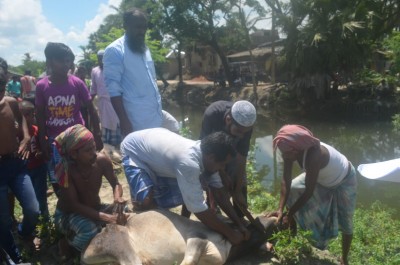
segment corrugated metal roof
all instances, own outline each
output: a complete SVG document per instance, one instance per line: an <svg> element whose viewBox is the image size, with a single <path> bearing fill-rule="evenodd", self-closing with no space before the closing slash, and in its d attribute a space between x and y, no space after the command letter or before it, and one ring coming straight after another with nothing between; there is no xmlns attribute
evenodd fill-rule
<svg viewBox="0 0 400 265"><path fill-rule="evenodd" d="M272 51L271 47L263 47L261 48L256 48L252 50L252 53L254 57L260 57L271 53ZM250 52L248 51L245 51L241 52L233 54L226 56L229 58L237 58L241 57L250 56ZM282 50L282 47L275 47L275 52Z"/></svg>

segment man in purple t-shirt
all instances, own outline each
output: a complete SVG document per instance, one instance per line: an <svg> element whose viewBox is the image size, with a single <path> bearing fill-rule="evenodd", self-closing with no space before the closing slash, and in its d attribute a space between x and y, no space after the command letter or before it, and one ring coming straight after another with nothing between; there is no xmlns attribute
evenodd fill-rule
<svg viewBox="0 0 400 265"><path fill-rule="evenodd" d="M53 143L55 137L68 128L76 124L80 124L85 125L80 110L81 104L84 104L88 109L90 118L93 122L93 132L95 139L97 150L101 150L103 146L101 139L101 135L98 115L94 107L88 90L83 81L72 75L68 75L69 69L73 66L74 56L70 48L64 44L60 43L53 43L49 42L45 49L46 65L50 73L50 75L42 79L37 83L35 101L36 105L37 121L39 132L39 142L41 150L45 159L50 160L49 165L49 176L56 194L58 190L57 182L54 178L54 167L59 162L60 157Z"/></svg>

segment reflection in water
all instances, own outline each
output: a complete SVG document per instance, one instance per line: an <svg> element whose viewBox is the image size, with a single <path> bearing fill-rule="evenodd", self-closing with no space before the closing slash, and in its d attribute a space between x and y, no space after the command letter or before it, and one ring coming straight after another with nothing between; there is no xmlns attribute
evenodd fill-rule
<svg viewBox="0 0 400 265"><path fill-rule="evenodd" d="M267 188L269 192L275 192L274 187L276 182L276 178L277 174L275 173L276 169L272 145L273 135L267 135L269 136L259 137L255 139L255 145L254 156L256 164L256 170L261 171L265 166L269 170L266 170L267 174L264 177L263 186Z"/></svg>
<svg viewBox="0 0 400 265"><path fill-rule="evenodd" d="M256 147L255 151L256 165L257 170L264 169L266 173L263 184L274 194L279 194L279 188L282 168L279 158L274 158L272 147L272 137L284 124L300 124L305 126L313 132L317 138L334 147L348 158L356 168L360 164L370 163L400 158L400 135L393 132L391 122L372 122L364 121L360 122L326 121L292 120L288 119L283 121L259 116L255 125L252 140ZM379 200L397 210L400 199L400 184L368 179L362 177L358 174L359 185L358 190L358 205L368 206L375 201ZM189 106L182 108L169 106L165 109L176 117L178 121L189 118L185 125L190 127L194 140L198 137L201 125L202 115L205 108L192 108ZM294 168L293 176L297 176L300 172L300 168ZM400 211L396 215L400 217Z"/></svg>

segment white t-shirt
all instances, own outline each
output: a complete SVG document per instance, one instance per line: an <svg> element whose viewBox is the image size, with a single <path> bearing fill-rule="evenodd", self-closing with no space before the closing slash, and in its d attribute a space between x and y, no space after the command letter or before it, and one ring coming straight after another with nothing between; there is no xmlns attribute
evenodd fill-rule
<svg viewBox="0 0 400 265"><path fill-rule="evenodd" d="M318 183L323 186L328 188L337 186L346 176L348 172L349 164L347 158L333 147L322 142L320 144L325 147L328 151L330 155L328 164L324 168L320 169L317 180ZM303 168L305 168L305 159L307 155L308 150L304 153L303 162Z"/></svg>
<svg viewBox="0 0 400 265"><path fill-rule="evenodd" d="M204 211L208 208L204 197L201 183L199 177L203 170L202 157L200 146L200 141L194 141L183 137L164 128L155 128L151 129L142 130L131 133L125 138L121 144L121 152L123 156L129 156L131 165L144 169L156 184L156 176L176 178L185 204L189 211L195 213ZM222 182L218 174L214 174L207 179L207 183L213 183L213 187L222 187Z"/></svg>

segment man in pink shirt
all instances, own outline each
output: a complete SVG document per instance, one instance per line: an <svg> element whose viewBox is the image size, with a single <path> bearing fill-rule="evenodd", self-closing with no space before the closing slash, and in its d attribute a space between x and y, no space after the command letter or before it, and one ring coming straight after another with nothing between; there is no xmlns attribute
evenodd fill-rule
<svg viewBox="0 0 400 265"><path fill-rule="evenodd" d="M43 153L43 157L49 161L48 168L50 180L57 195L58 187L57 181L55 178L55 166L60 161L60 157L54 143L54 139L62 132L68 128L76 124L85 124L80 111L82 105L87 107L89 115L89 119L93 121L93 132L96 144L97 150L101 150L103 146L101 139L98 115L94 107L88 90L84 82L77 77L67 74L73 65L74 55L69 47L62 43L55 43L49 42L45 48L46 64L51 71L50 75L38 81L36 88L35 102L36 108L39 140L40 148Z"/></svg>
<svg viewBox="0 0 400 265"><path fill-rule="evenodd" d="M99 65L92 70L91 75L92 86L91 87L91 93L93 100L97 94L97 106L99 114L100 121L102 129L102 142L118 147L121 142L121 137L119 125L119 120L117 115L112 105L108 91L105 85L104 79L103 68L103 60L104 50L99 50L97 54L98 62Z"/></svg>

